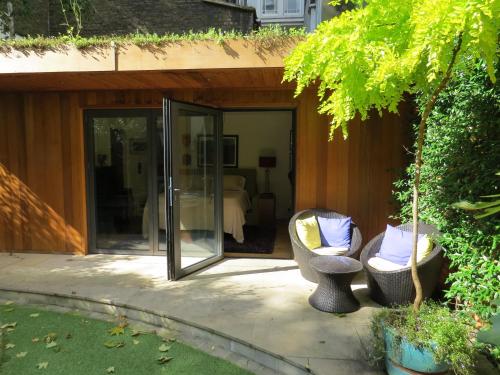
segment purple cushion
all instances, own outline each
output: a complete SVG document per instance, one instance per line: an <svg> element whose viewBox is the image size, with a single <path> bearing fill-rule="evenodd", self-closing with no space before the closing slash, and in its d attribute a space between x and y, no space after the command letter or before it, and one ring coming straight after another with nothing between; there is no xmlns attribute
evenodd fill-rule
<svg viewBox="0 0 500 375"><path fill-rule="evenodd" d="M412 232L404 231L390 225L387 225L380 249L376 256L400 265L406 265L411 256L412 250ZM418 237L419 239L424 236L419 233Z"/></svg>
<svg viewBox="0 0 500 375"><path fill-rule="evenodd" d="M346 218L326 218L318 216L317 219L319 226L322 246L333 247L345 247L349 248L351 243L351 223L352 219L350 217Z"/></svg>

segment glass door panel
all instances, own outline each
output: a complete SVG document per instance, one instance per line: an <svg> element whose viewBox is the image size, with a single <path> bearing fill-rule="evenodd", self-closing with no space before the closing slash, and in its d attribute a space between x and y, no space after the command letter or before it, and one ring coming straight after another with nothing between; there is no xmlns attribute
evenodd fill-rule
<svg viewBox="0 0 500 375"><path fill-rule="evenodd" d="M155 157L156 161L156 180L155 182L158 196L157 203L158 209L157 213L158 217L158 249L161 253L167 250L166 233L166 203L165 199L166 195L165 182L165 154L163 117L159 115L154 118L155 125L154 134L154 141L156 144L156 153Z"/></svg>
<svg viewBox="0 0 500 375"><path fill-rule="evenodd" d="M149 194L148 183L150 150L148 141L148 116L102 116L96 115L91 118L90 127L92 142L93 184L94 248L113 251L150 251L148 225L144 226L144 210Z"/></svg>
<svg viewBox="0 0 500 375"><path fill-rule="evenodd" d="M176 279L201 268L222 258L222 158L220 145L222 136L221 125L221 112L198 106L166 101L166 125L167 133L166 142L169 146L167 154L168 174L168 211L169 225L172 235L168 253L170 278Z"/></svg>

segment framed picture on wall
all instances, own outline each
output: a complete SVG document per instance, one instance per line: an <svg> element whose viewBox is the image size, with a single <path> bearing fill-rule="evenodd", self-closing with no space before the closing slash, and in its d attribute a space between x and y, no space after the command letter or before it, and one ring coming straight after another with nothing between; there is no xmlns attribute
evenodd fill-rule
<svg viewBox="0 0 500 375"><path fill-rule="evenodd" d="M198 135L197 143L198 159L198 167L213 166L213 160L215 147L214 146L214 138L210 135ZM239 135L223 135L223 167L228 168L238 168L238 147Z"/></svg>
<svg viewBox="0 0 500 375"><path fill-rule="evenodd" d="M130 154L142 154L146 152L147 150L147 143L146 139L140 138L131 138L129 141L129 150Z"/></svg>

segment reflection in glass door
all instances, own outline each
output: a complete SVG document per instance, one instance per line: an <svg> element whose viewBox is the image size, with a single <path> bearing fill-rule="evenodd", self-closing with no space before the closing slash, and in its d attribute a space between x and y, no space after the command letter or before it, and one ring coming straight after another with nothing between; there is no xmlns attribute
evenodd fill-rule
<svg viewBox="0 0 500 375"><path fill-rule="evenodd" d="M167 100L165 104L165 127L166 131L165 142L167 148L168 216L167 233L171 234L167 240L169 244L168 250L169 278L176 279L201 268L222 258L222 161L221 149L222 127L220 111L197 106L179 103Z"/></svg>
<svg viewBox="0 0 500 375"><path fill-rule="evenodd" d="M158 225L156 230L157 234L157 249L163 252L167 250L166 233L166 221L165 182L165 172L164 137L163 116L159 113L155 118L154 141L156 144L155 154L156 164L156 181L155 181L157 192L157 198L155 199L158 208L154 214L158 217Z"/></svg>
<svg viewBox="0 0 500 375"><path fill-rule="evenodd" d="M90 231L90 249L94 252L135 253L154 253L160 249L159 244L161 240L165 241L165 229L155 230L165 209L159 210L158 196L164 189L162 127L158 131L157 122L162 123L161 112L152 110L87 110L87 150L89 166L89 211L91 220Z"/></svg>

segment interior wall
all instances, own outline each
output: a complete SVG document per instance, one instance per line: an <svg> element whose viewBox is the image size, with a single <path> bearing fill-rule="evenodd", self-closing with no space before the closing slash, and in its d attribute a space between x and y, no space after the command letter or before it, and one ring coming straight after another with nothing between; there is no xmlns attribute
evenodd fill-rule
<svg viewBox="0 0 500 375"><path fill-rule="evenodd" d="M265 169L259 167L259 156L276 156L276 168L270 168L270 189L276 198L276 218L281 219L289 218L292 210L292 186L287 176L291 168L289 154L290 138L293 120L291 111L249 111L239 112L224 112L224 135L238 135L239 141L239 168L252 168L257 170L257 181L259 194L265 191Z"/></svg>

